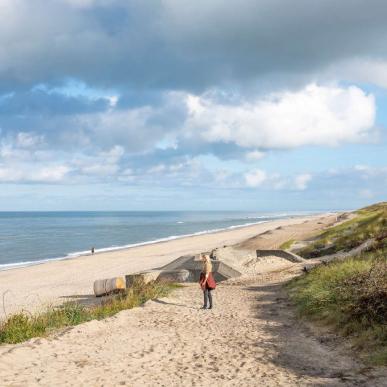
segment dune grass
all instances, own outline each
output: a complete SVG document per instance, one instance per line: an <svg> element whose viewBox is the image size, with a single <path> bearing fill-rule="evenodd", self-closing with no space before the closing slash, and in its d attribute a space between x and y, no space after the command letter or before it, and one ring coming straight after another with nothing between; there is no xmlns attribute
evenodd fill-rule
<svg viewBox="0 0 387 387"><path fill-rule="evenodd" d="M0 323L0 344L8 343L13 344L22 342L32 338L45 336L62 328L73 326L96 319L100 320L113 315L120 311L142 305L148 300L166 296L175 288L181 286L177 284L153 282L148 284L136 283L130 288L123 293L108 298L98 305L87 307L75 302L66 303L58 307L49 307L44 312L36 314L30 314L23 312L11 315L4 321Z"/></svg>
<svg viewBox="0 0 387 387"><path fill-rule="evenodd" d="M282 250L286 250L290 248L293 244L294 242L295 244L295 240L293 239L291 239L281 244L279 248Z"/></svg>
<svg viewBox="0 0 387 387"><path fill-rule="evenodd" d="M313 269L309 273L294 279L287 286L290 297L295 304L301 316L331 327L341 334L350 337L355 348L365 355L366 361L374 365L387 365L387 263L386 252L382 250L377 252L367 253L357 257L353 257L340 261L334 261L327 265L321 265Z"/></svg>
<svg viewBox="0 0 387 387"><path fill-rule="evenodd" d="M354 248L359 246L367 240L374 239L373 245L370 249L379 250L387 248L387 203L384 202L356 211L356 217L337 226L329 228L317 237L307 246L297 252L300 255L305 258L316 258L325 255L333 254L339 251L349 251Z"/></svg>

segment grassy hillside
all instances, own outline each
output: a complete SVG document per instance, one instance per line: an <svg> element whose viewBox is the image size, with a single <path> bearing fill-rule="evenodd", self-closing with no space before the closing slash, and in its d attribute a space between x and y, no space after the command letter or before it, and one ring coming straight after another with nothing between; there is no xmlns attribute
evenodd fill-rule
<svg viewBox="0 0 387 387"><path fill-rule="evenodd" d="M373 239L372 245L369 249L374 251L387 248L387 202L382 202L356 211L356 217L337 226L330 228L317 237L314 241L297 253L305 258L315 258L335 253L339 251L348 251L357 247L368 240Z"/></svg>
<svg viewBox="0 0 387 387"><path fill-rule="evenodd" d="M289 294L296 306L300 316L330 327L340 334L349 337L355 349L361 352L368 362L375 365L387 365L387 226L387 203L381 203L357 211L355 218L335 227L329 228L299 253L308 258L321 256L339 251L349 251L372 238L373 242L367 250L360 255L332 262L326 265L320 265L309 272L291 281L288 285Z"/></svg>

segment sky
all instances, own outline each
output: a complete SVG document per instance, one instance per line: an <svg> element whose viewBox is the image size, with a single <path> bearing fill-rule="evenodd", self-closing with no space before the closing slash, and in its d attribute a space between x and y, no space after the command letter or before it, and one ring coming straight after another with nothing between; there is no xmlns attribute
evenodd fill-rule
<svg viewBox="0 0 387 387"><path fill-rule="evenodd" d="M237 0L186 1L182 0L0 0L0 211L79 210L233 210L280 211L353 209L387 199L387 184L387 3L383 0Z"/></svg>

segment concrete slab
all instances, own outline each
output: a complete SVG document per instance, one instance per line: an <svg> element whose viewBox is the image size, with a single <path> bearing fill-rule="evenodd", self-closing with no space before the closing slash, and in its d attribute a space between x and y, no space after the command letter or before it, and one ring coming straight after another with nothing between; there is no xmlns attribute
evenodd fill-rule
<svg viewBox="0 0 387 387"><path fill-rule="evenodd" d="M305 259L295 254L288 251L277 249L279 250L256 250L257 258L268 256L276 256L287 260L294 263L305 262Z"/></svg>
<svg viewBox="0 0 387 387"><path fill-rule="evenodd" d="M183 256L178 258L174 261L166 265L160 269L164 271L181 269L188 270L190 274L188 281L197 282L199 279L203 264L199 257L190 255L191 256ZM213 268L213 274L216 281L218 282L232 278L241 276L241 273L237 270L221 261L217 260L211 260Z"/></svg>

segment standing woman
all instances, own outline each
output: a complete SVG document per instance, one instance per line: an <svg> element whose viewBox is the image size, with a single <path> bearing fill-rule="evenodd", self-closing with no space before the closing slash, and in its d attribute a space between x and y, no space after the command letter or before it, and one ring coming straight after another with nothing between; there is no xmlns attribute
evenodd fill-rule
<svg viewBox="0 0 387 387"><path fill-rule="evenodd" d="M203 291L204 299L204 304L202 309L212 309L213 305L212 295L211 293L214 288L215 290L216 284L212 274L212 264L210 259L208 255L202 254L201 253L200 257L203 262L203 268L200 277L199 283Z"/></svg>

